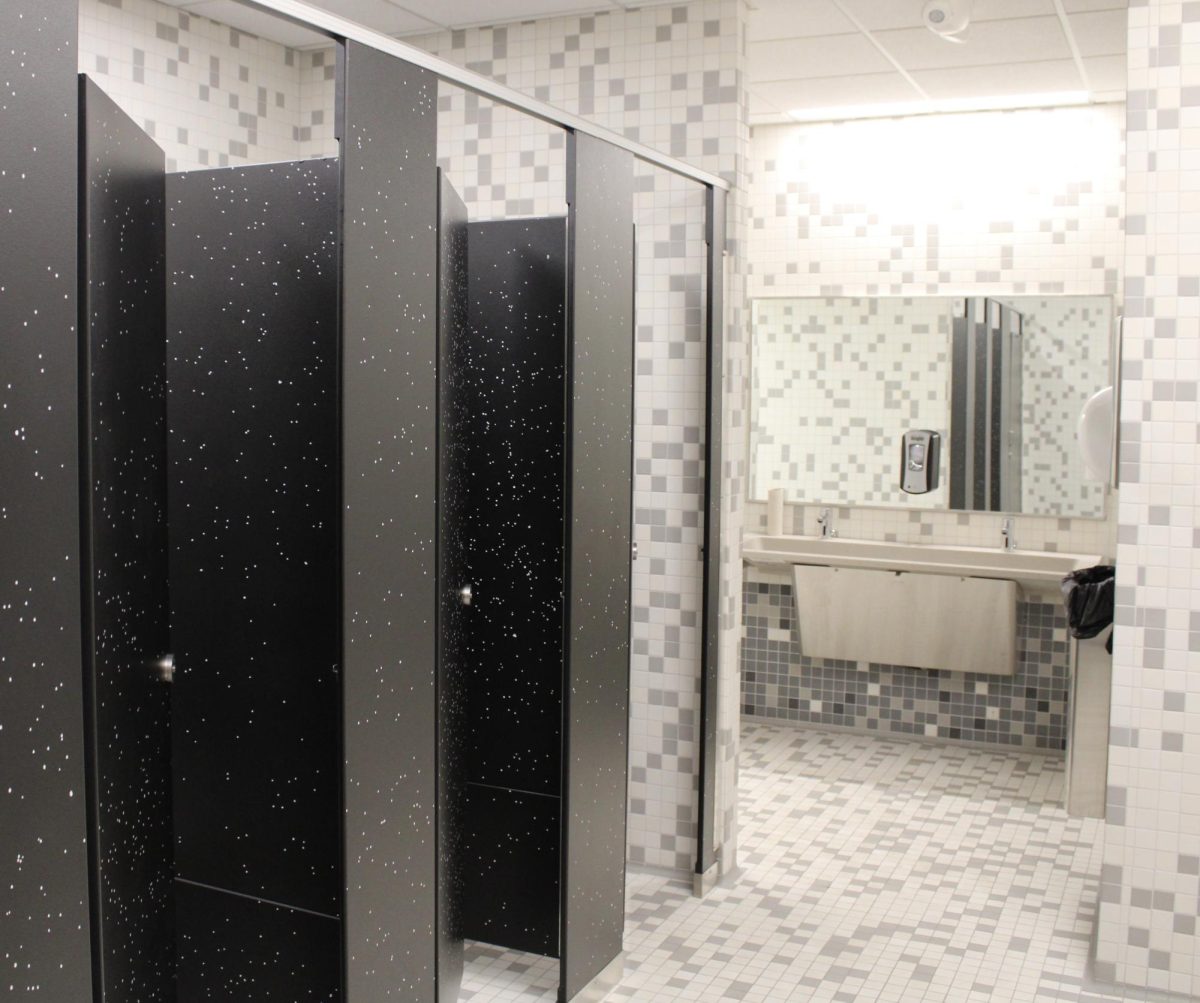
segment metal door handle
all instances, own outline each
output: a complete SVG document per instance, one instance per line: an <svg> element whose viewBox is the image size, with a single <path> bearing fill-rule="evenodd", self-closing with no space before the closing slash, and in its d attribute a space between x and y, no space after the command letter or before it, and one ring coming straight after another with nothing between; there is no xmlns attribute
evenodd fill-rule
<svg viewBox="0 0 1200 1003"><path fill-rule="evenodd" d="M169 684L173 682L175 673L175 662L173 654L167 653L152 663L151 668L156 679L161 682Z"/></svg>
<svg viewBox="0 0 1200 1003"><path fill-rule="evenodd" d="M631 553L633 562L637 560L639 551L638 547L638 543L636 541L632 543Z"/></svg>
<svg viewBox="0 0 1200 1003"><path fill-rule="evenodd" d="M473 594L472 586L468 584L461 587L459 591L459 600L461 605L465 606L469 606L472 604Z"/></svg>

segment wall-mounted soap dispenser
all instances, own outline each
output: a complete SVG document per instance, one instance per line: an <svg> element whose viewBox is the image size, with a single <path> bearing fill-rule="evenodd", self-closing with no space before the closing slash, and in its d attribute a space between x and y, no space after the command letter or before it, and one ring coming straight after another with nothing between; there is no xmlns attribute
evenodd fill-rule
<svg viewBox="0 0 1200 1003"><path fill-rule="evenodd" d="M901 488L908 494L922 494L935 490L938 486L941 435L937 431L916 429L907 432L903 435Z"/></svg>

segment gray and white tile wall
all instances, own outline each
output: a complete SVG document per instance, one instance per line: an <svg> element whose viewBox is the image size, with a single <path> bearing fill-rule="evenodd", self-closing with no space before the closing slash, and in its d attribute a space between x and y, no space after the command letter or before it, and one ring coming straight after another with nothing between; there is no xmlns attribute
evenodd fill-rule
<svg viewBox="0 0 1200 1003"><path fill-rule="evenodd" d="M758 127L751 139L750 224L747 254L751 298L1072 294L1114 296L1120 309L1123 250L1124 111L1118 104L1091 107L948 115L829 124ZM1000 519L991 515L846 507L837 512L843 535L868 538L920 539L988 546L998 543ZM1105 520L1026 517L1017 520L1021 543L1081 553L1112 554L1116 521L1110 502ZM1023 150L1029 156L973 159L971 170L964 170L961 151L984 148ZM797 531L811 531L816 512L794 505ZM765 526L765 505L751 503L746 521ZM888 170L877 169L885 153Z"/></svg>
<svg viewBox="0 0 1200 1003"><path fill-rule="evenodd" d="M744 593L742 668L743 714L801 724L850 728L894 735L967 742L1062 753L1066 744L1070 641L1064 611L1053 597L1027 597L1018 604L1018 666L1012 676L926 670L912 667L809 658L802 655L791 584L783 581L747 581Z"/></svg>
<svg viewBox="0 0 1200 1003"><path fill-rule="evenodd" d="M1022 511L1054 515L1082 514L1100 516L1105 512L1105 485L1089 476L1076 443L1076 426L1080 411L1093 392L1112 383L1112 310L1103 300L1083 301L1071 299L1020 297L1015 304L1021 313L1024 332L1022 358L1023 401L1022 406Z"/></svg>
<svg viewBox="0 0 1200 1003"><path fill-rule="evenodd" d="M751 142L749 290L756 303L777 297L1108 295L1120 300L1123 257L1124 114L1120 105L755 128ZM842 505L833 514L842 536L893 541L999 546L1002 515ZM1016 531L1021 546L1111 557L1115 547L1115 516L1110 498L1106 519L1019 516ZM820 667L806 666L784 647L778 653L778 675L816 692L830 682ZM960 151L983 148L1027 150L1028 155L963 168ZM1023 734L1025 706L998 703L997 733ZM787 526L795 532L815 532L816 505L789 505ZM889 726L877 707L837 723L880 728ZM746 519L748 531L765 531L765 504L750 502ZM939 674L938 692L965 693L966 676ZM776 581L768 573L746 568L746 591ZM941 718L928 720L942 736ZM879 170L880 157L886 154L887 170Z"/></svg>
<svg viewBox="0 0 1200 1003"><path fill-rule="evenodd" d="M1114 657L1107 819L1096 952L1097 974L1119 982L1200 995L1200 939L1197 935L1200 892L1200 540L1200 510L1196 488L1200 459L1197 401L1200 369L1200 219L1194 211L1200 173L1200 1L1133 0L1128 15L1128 229L1124 275L1126 312L1122 378L1120 499L1117 556L1117 624Z"/></svg>
<svg viewBox="0 0 1200 1003"><path fill-rule="evenodd" d="M642 554L635 565L629 850L631 860L676 870L691 869L695 856L698 689L700 644L704 345L703 336L704 201L701 188L655 168L639 167L637 214L639 224L635 460L635 530ZM723 504L718 799L726 864L732 867L735 850L741 513L743 509L746 317L743 307L744 191L748 137L744 68L745 3L741 0L701 0L683 4L426 35L406 40L727 178L737 187L730 200L725 361L725 468L721 471ZM333 155L334 70L332 51L293 51L148 0L83 0L81 66L165 147L172 170ZM565 143L562 131L444 84L439 89L439 158L476 218L564 212Z"/></svg>
<svg viewBox="0 0 1200 1003"><path fill-rule="evenodd" d="M751 498L764 499L772 487L783 487L796 502L931 509L947 508L953 456L943 453L941 484L928 494L913 495L900 490L900 436L908 427L947 431L950 422L952 317L962 315L962 298L928 297L762 298L754 303L751 388ZM1104 517L1106 485L1088 474L1075 442L1078 414L1091 395L1112 382L1113 305L1109 297L1020 297L998 297L1019 311L1023 319L1022 381L1022 511L1057 516Z"/></svg>
<svg viewBox="0 0 1200 1003"><path fill-rule="evenodd" d="M88 74L166 151L168 171L299 159L304 154L299 145L301 123L301 68L307 57L303 53L150 0L80 0L80 71Z"/></svg>
<svg viewBox="0 0 1200 1003"><path fill-rule="evenodd" d="M952 317L948 300L932 297L911 298L795 299L763 298L754 303L751 386L751 497L764 500L772 487L784 486L790 498L817 503L945 507L948 502L948 476L927 495L913 495L900 490L900 434L907 428L948 429L950 412L949 379Z"/></svg>

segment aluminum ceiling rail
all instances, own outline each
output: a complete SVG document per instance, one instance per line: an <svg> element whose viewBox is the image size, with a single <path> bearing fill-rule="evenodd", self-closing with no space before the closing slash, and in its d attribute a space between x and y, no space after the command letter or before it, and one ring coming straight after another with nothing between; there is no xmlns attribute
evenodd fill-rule
<svg viewBox="0 0 1200 1003"><path fill-rule="evenodd" d="M699 169L595 124L580 116L562 110L482 75L466 69L417 47L300 0L237 0L243 5L276 15L330 37L350 40L396 57L430 71L446 81L553 125L591 136L627 150L639 159L715 189L729 190L730 184L721 177Z"/></svg>

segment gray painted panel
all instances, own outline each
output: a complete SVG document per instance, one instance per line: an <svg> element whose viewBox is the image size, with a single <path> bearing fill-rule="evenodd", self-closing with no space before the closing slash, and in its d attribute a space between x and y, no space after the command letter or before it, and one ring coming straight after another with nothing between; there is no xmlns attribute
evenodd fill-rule
<svg viewBox="0 0 1200 1003"><path fill-rule="evenodd" d="M0 859L0 960L4 973L1 992L55 1002L88 1000L92 993L85 804L83 682L81 659L77 258L78 254L78 99L75 0L0 3L0 137L0 243L7 250L0 286L0 565L0 757L5 776L0 788L0 828L5 844Z"/></svg>
<svg viewBox="0 0 1200 1003"><path fill-rule="evenodd" d="M627 152L590 136L572 135L569 140L568 199L570 207L568 387L566 676L564 718L564 817L561 999L571 1000L621 952L624 921L625 837L628 739L634 278L633 263L633 157Z"/></svg>
<svg viewBox="0 0 1200 1003"><path fill-rule="evenodd" d="M432 1000L435 992L436 918L436 819L437 434L437 268L436 79L431 73L353 42L345 44L340 65L339 123L342 143L343 257L342 342L344 766L346 987L348 1003Z"/></svg>
<svg viewBox="0 0 1200 1003"><path fill-rule="evenodd" d="M91 81L82 79L84 270L81 287L86 379L83 384L85 436L85 609L89 626L85 644L94 778L88 805L95 818L92 849L99 889L94 901L103 999L112 1003L152 1003L175 1000L169 688L155 670L157 661L169 651L167 561L165 238L165 157L161 149Z"/></svg>
<svg viewBox="0 0 1200 1003"><path fill-rule="evenodd" d="M463 964L462 869L466 758L466 705L468 697L470 607L460 604L458 590L469 581L469 554L465 525L470 510L468 462L471 443L471 419L466 372L454 362L464 350L468 311L468 234L466 205L439 170L438 353L439 435L438 566L440 597L439 609L437 830L438 856L437 887L437 981L439 1003L457 1003Z"/></svg>

